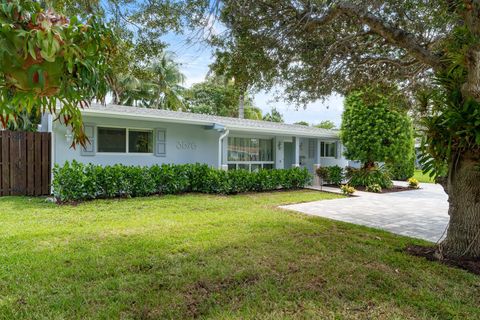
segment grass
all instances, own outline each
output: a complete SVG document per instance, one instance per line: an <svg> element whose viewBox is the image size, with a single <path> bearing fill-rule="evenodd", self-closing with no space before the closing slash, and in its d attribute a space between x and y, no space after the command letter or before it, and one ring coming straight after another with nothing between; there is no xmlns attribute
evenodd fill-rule
<svg viewBox="0 0 480 320"><path fill-rule="evenodd" d="M420 183L435 183L433 179L429 177L429 175L428 174L424 174L421 170L416 169L414 173L414 174L413 178L417 179Z"/></svg>
<svg viewBox="0 0 480 320"><path fill-rule="evenodd" d="M408 244L426 244L424 242L372 229L294 213L278 209L278 205L306 201L331 199L339 196L313 191L298 191L230 196L189 195L98 201L72 206L57 206L38 199L20 198L0 198L0 319L158 319L162 318L271 319L365 319L480 319L480 279L472 274L405 254L402 249Z"/></svg>

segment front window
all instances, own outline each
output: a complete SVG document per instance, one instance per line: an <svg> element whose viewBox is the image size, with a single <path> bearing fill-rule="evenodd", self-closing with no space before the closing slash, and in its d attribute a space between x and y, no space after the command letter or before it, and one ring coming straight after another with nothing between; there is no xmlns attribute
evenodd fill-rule
<svg viewBox="0 0 480 320"><path fill-rule="evenodd" d="M126 137L127 137L125 128L110 128L98 127L98 152L106 152L110 153L115 152L122 153L126 152Z"/></svg>
<svg viewBox="0 0 480 320"><path fill-rule="evenodd" d="M153 153L153 135L152 131L145 131L129 130L129 153Z"/></svg>
<svg viewBox="0 0 480 320"><path fill-rule="evenodd" d="M336 157L337 153L337 144L334 142L321 142L321 157Z"/></svg>
<svg viewBox="0 0 480 320"><path fill-rule="evenodd" d="M153 131L149 130L142 130L122 128L98 127L98 147L97 151L101 153L153 153Z"/></svg>
<svg viewBox="0 0 480 320"><path fill-rule="evenodd" d="M262 168L272 168L274 163L273 154L273 139L248 138L236 137L228 137L228 160L229 169L243 169L251 171L257 171Z"/></svg>

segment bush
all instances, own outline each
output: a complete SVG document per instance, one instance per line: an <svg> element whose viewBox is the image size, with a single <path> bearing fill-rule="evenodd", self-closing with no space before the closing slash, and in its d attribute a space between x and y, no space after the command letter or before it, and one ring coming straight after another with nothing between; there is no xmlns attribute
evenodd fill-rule
<svg viewBox="0 0 480 320"><path fill-rule="evenodd" d="M404 181L413 176L415 171L415 162L416 156L414 147L409 154L411 155L406 155L400 159L390 163L386 163L386 166L394 180L400 180Z"/></svg>
<svg viewBox="0 0 480 320"><path fill-rule="evenodd" d="M328 175L329 177L329 181L331 184L340 185L343 181L344 176L343 172L343 168L342 168L337 165L335 166L328 167L328 171L329 171Z"/></svg>
<svg viewBox="0 0 480 320"><path fill-rule="evenodd" d="M374 184L366 186L366 191L369 192L379 193L382 192L382 187L378 184Z"/></svg>
<svg viewBox="0 0 480 320"><path fill-rule="evenodd" d="M342 193L347 196L351 196L352 194L356 192L355 188L351 186L350 187L347 183L347 185L342 185L341 188Z"/></svg>
<svg viewBox="0 0 480 320"><path fill-rule="evenodd" d="M344 173L342 168L337 165L333 166L327 167L321 167L317 168L316 173L321 179L322 181L330 184L339 185L343 182L344 177Z"/></svg>
<svg viewBox="0 0 480 320"><path fill-rule="evenodd" d="M325 167L321 166L316 169L316 173L319 178L320 178L322 183L324 182L328 182L329 176L329 172L328 167Z"/></svg>
<svg viewBox="0 0 480 320"><path fill-rule="evenodd" d="M375 166L371 168L363 168L357 169L351 168L349 171L350 178L348 184L355 187L360 186L371 186L377 184L382 188L391 188L393 185L389 172L383 168Z"/></svg>
<svg viewBox="0 0 480 320"><path fill-rule="evenodd" d="M71 163L67 162L62 167L55 165L54 170L53 189L54 195L59 202L75 201L104 198L148 196L154 194L175 194L187 192L195 192L215 194L233 194L254 191L260 192L281 189L295 189L304 187L311 182L311 177L307 169L298 168L275 170L260 170L256 172L249 172L244 170L226 171L214 169L205 164L193 164L177 165L165 164L148 167L116 165L106 167L90 164L82 164L75 161Z"/></svg>

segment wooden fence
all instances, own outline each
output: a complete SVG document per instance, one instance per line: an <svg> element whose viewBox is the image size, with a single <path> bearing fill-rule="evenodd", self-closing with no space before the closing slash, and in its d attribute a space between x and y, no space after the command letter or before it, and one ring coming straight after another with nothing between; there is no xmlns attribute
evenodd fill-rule
<svg viewBox="0 0 480 320"><path fill-rule="evenodd" d="M0 196L15 195L28 195L33 196L46 195L50 194L51 178L51 134L40 132L26 132L0 131Z"/></svg>

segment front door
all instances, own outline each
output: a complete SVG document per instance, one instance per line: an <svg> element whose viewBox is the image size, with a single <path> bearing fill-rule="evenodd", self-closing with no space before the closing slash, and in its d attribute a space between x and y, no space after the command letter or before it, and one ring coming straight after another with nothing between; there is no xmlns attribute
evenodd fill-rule
<svg viewBox="0 0 480 320"><path fill-rule="evenodd" d="M287 169L291 168L293 166L294 162L294 144L291 142L284 142L284 168Z"/></svg>

